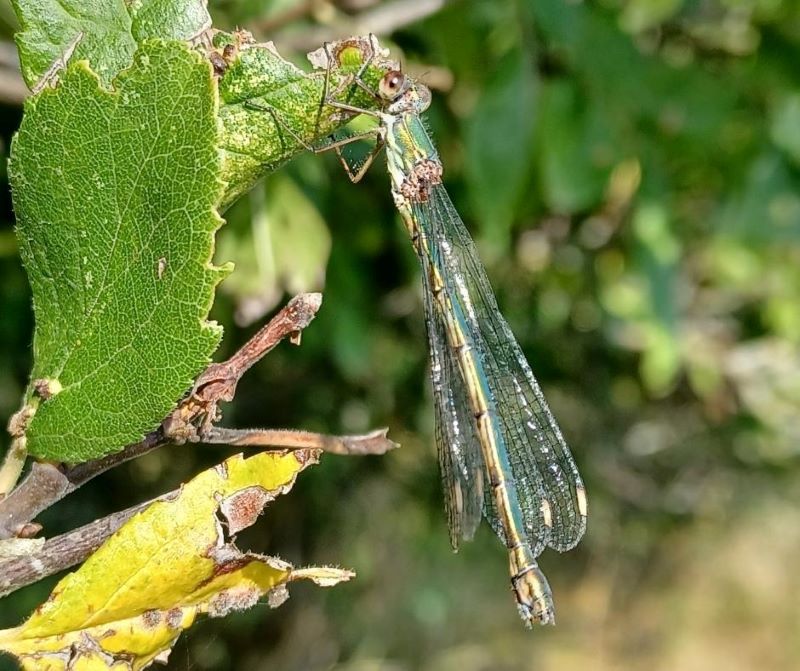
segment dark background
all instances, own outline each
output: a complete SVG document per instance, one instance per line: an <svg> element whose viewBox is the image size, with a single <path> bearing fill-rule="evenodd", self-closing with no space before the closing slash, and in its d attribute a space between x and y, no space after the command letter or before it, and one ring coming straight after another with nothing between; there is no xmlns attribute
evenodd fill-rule
<svg viewBox="0 0 800 671"><path fill-rule="evenodd" d="M412 18L431 2L320 2L231 0L212 3L217 27L247 27L301 65L304 51L357 30L372 29L435 94L427 119L443 158L447 188L477 242L500 303L552 405L587 483L590 511L588 534L576 551L540 557L556 596L558 627L525 632L507 587L507 558L487 527L456 556L449 550L433 443L427 354L418 266L392 204L382 160L359 186L350 184L332 156L301 156L232 208L219 239L219 261L234 260L238 270L221 286L213 314L227 329L220 358L233 352L286 294L324 287L324 307L298 348L282 345L246 376L224 418L229 426L293 427L347 434L387 425L403 449L381 458L324 458L238 542L241 547L275 554L296 564L333 564L356 569L357 580L329 590L293 584L290 601L274 612L264 605L223 620L203 620L179 640L169 665L176 669L494 670L659 669L791 670L800 667L800 477L800 7L790 0L460 1L422 19ZM164 449L100 477L42 517L48 533L57 533L170 489L232 452L194 447ZM30 367L31 315L29 291L17 254L9 196L4 191L0 227L0 419L17 409ZM2 600L0 626L15 625L47 596L52 579ZM1 85L0 129L4 153L20 120L20 93L12 81ZM13 16L5 2L0 7L6 43L14 29Z"/></svg>

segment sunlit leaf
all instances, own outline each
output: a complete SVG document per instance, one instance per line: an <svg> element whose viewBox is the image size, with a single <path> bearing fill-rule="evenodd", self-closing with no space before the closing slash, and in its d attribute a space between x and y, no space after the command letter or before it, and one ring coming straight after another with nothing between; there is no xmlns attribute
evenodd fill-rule
<svg viewBox="0 0 800 671"><path fill-rule="evenodd" d="M354 38L335 44L334 63L327 68L327 51L319 49L308 55L316 69L310 74L280 56L271 43L246 45L220 80L220 117L222 125L221 142L223 161L222 177L227 184L220 208L225 209L237 198L250 189L259 178L272 171L296 154L305 151L348 122L350 116L325 103L326 79L330 90L338 90L338 98L362 109L377 109L378 101L361 87L353 83L353 76L368 61L361 77L367 88L376 89L380 77L398 65L382 53L376 53L375 45L369 38Z"/></svg>
<svg viewBox="0 0 800 671"><path fill-rule="evenodd" d="M204 0L139 0L135 2L120 0L14 0L13 4L22 28L15 37L19 49L22 73L30 88L66 59L71 61L86 59L103 83L108 84L118 72L129 65L138 44L149 38L188 40L196 36L211 24Z"/></svg>
<svg viewBox="0 0 800 671"><path fill-rule="evenodd" d="M263 597L275 608L288 598L287 583L304 578L326 587L351 578L352 572L326 567L298 569L280 559L239 551L230 538L254 522L265 505L291 488L299 471L316 462L317 452L299 451L287 453L262 453L245 460L240 454L203 473L182 487L177 496L158 501L123 525L80 569L60 581L49 598L22 626L0 632L0 648L15 655L26 669L120 668L141 669L158 659L163 661L182 631L191 626L199 613L221 618L231 612L252 607Z"/></svg>
<svg viewBox="0 0 800 671"><path fill-rule="evenodd" d="M210 264L214 232L221 222L214 208L220 195L215 98L209 65L182 45L151 42L137 52L134 65L114 81L114 91L105 91L84 61L70 66L59 85L29 100L21 127L13 145L10 169L21 254L32 287L36 320L32 381L46 380L54 395L40 404L26 434L31 454L75 462L107 454L141 438L161 421L210 359L222 332L205 319L223 271Z"/></svg>
<svg viewBox="0 0 800 671"><path fill-rule="evenodd" d="M555 81L543 86L540 98L540 114L537 129L537 178L541 186L544 201L552 211L570 214L589 207L599 199L602 194L614 156L612 144L606 141L601 130L593 127L592 111L581 98L578 89L566 81Z"/></svg>

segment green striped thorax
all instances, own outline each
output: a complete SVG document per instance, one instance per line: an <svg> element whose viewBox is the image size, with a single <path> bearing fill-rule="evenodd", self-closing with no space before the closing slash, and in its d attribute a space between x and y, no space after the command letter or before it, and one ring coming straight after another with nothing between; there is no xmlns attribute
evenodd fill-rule
<svg viewBox="0 0 800 671"><path fill-rule="evenodd" d="M419 116L427 110L431 102L431 92L427 87L406 76L401 71L390 71L379 82L378 96L388 102L380 117L384 129L387 152L387 162L392 184L392 190L397 208L403 209L414 203L428 200L430 186L441 183L442 167L438 154Z"/></svg>

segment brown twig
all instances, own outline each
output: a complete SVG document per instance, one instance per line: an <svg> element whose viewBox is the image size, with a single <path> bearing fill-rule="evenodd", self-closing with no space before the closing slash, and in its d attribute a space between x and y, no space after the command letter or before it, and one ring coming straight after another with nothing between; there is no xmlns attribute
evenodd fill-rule
<svg viewBox="0 0 800 671"><path fill-rule="evenodd" d="M320 449L328 453L347 456L380 455L400 446L387 438L388 429L379 429L363 435L337 436L294 430L273 430L250 429L240 430L215 427L201 441L211 444L223 444L237 446L252 446L291 449Z"/></svg>
<svg viewBox="0 0 800 671"><path fill-rule="evenodd" d="M174 498L180 493L177 489L169 493L92 522L72 531L47 540L32 551L19 556L0 558L0 598L32 583L81 563L96 550L129 519L156 501ZM296 449L321 449L330 453L342 455L379 455L399 446L386 437L387 429L380 429L364 435L344 436L332 436L307 432L283 430L242 430L213 428L204 443ZM38 485L53 488L52 495L61 498L74 488L54 466L46 464L35 464L36 472L35 480Z"/></svg>
<svg viewBox="0 0 800 671"><path fill-rule="evenodd" d="M122 451L106 457L71 466L62 466L45 462L34 462L28 474L16 488L5 498L0 501L0 540L17 536L22 529L38 515L93 478L111 468L155 449L169 442L164 436L160 428L150 433L140 442L126 446Z"/></svg>
<svg viewBox="0 0 800 671"><path fill-rule="evenodd" d="M33 552L15 557L0 559L0 598L23 587L80 563L101 546L105 540L120 528L128 519L154 502L177 494L177 491L153 500L145 502L95 521L67 533L47 540Z"/></svg>
<svg viewBox="0 0 800 671"><path fill-rule="evenodd" d="M127 446L121 451L102 458L71 466L35 462L27 476L0 503L0 540L13 537L39 514L91 479L115 466L153 450L169 442L197 442L204 431L209 429L217 414L217 406L220 401L232 399L239 377L260 358L289 335L297 343L300 331L308 326L321 304L321 294L301 294L293 299L237 353L226 363L212 364L200 375L192 391L160 426L141 441Z"/></svg>
<svg viewBox="0 0 800 671"><path fill-rule="evenodd" d="M74 466L61 466L49 463L34 463L25 479L4 499L0 500L0 540L28 534L32 530L31 519L100 473L169 442L195 442L290 449L320 449L336 454L382 454L398 446L386 437L386 429L355 436L334 436L298 431L250 429L246 430L226 429L212 426L218 415L218 403L232 399L239 379L255 363L286 337L298 344L300 332L310 324L321 304L321 294L303 294L294 298L227 362L211 364L198 378L192 390L157 430L116 454ZM23 555L0 559L0 597L81 562L136 513L152 503L177 494L176 490L168 494L97 520L80 528L48 540Z"/></svg>
<svg viewBox="0 0 800 671"><path fill-rule="evenodd" d="M302 51L313 49L326 42L361 34L372 33L379 35L385 35L429 16L439 11L447 4L448 0L391 0L353 16L342 16L329 24L296 33L279 37L273 34L268 37L279 43L281 47Z"/></svg>
<svg viewBox="0 0 800 671"><path fill-rule="evenodd" d="M318 293L309 293L296 296L239 350L225 362L211 364L197 379L189 395L164 422L165 435L176 442L201 442L219 416L218 406L220 402L228 402L234 398L237 384L245 372L270 351L283 339L288 336L293 344L300 344L300 332L308 326L321 306L322 296Z"/></svg>

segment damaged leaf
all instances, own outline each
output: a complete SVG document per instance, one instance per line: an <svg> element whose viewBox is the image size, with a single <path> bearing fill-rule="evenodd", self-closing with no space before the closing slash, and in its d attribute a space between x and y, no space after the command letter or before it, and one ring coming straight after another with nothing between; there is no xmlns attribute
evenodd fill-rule
<svg viewBox="0 0 800 671"><path fill-rule="evenodd" d="M25 404L38 408L26 427L27 448L32 455L76 463L108 454L140 439L159 424L209 361L221 337L221 327L206 320L217 284L227 271L210 263L216 230L222 222L214 209L221 192L215 90L208 63L180 43L147 42L137 53L132 67L115 78L112 91L105 90L85 61L70 65L56 88L48 88L27 101L22 125L13 143L9 169L21 256L31 284L36 321L33 370Z"/></svg>
<svg viewBox="0 0 800 671"><path fill-rule="evenodd" d="M222 164L222 177L227 185L219 207L221 211L250 189L257 180L343 125L352 118L353 114L325 104L326 78L328 91L338 91L336 98L360 109L377 110L380 103L353 80L353 76L358 72L369 90L377 90L378 82L386 73L399 67L397 62L388 58L388 53L373 36L351 38L333 43L308 55L314 71L310 74L282 58L271 43L259 44L241 43L236 57L219 80Z"/></svg>
<svg viewBox="0 0 800 671"><path fill-rule="evenodd" d="M194 478L173 497L157 501L128 522L76 571L60 581L47 601L22 626L0 632L0 649L15 655L25 669L109 668L142 669L154 661L164 661L181 632L191 626L199 613L219 618L233 611L249 608L264 596L273 608L288 598L287 583L305 578L326 587L351 578L352 572L328 567L297 568L279 559L240 551L229 537L254 522L265 504L291 488L299 471L317 462L318 452L302 450L285 453L267 452L245 459L239 454Z"/></svg>

